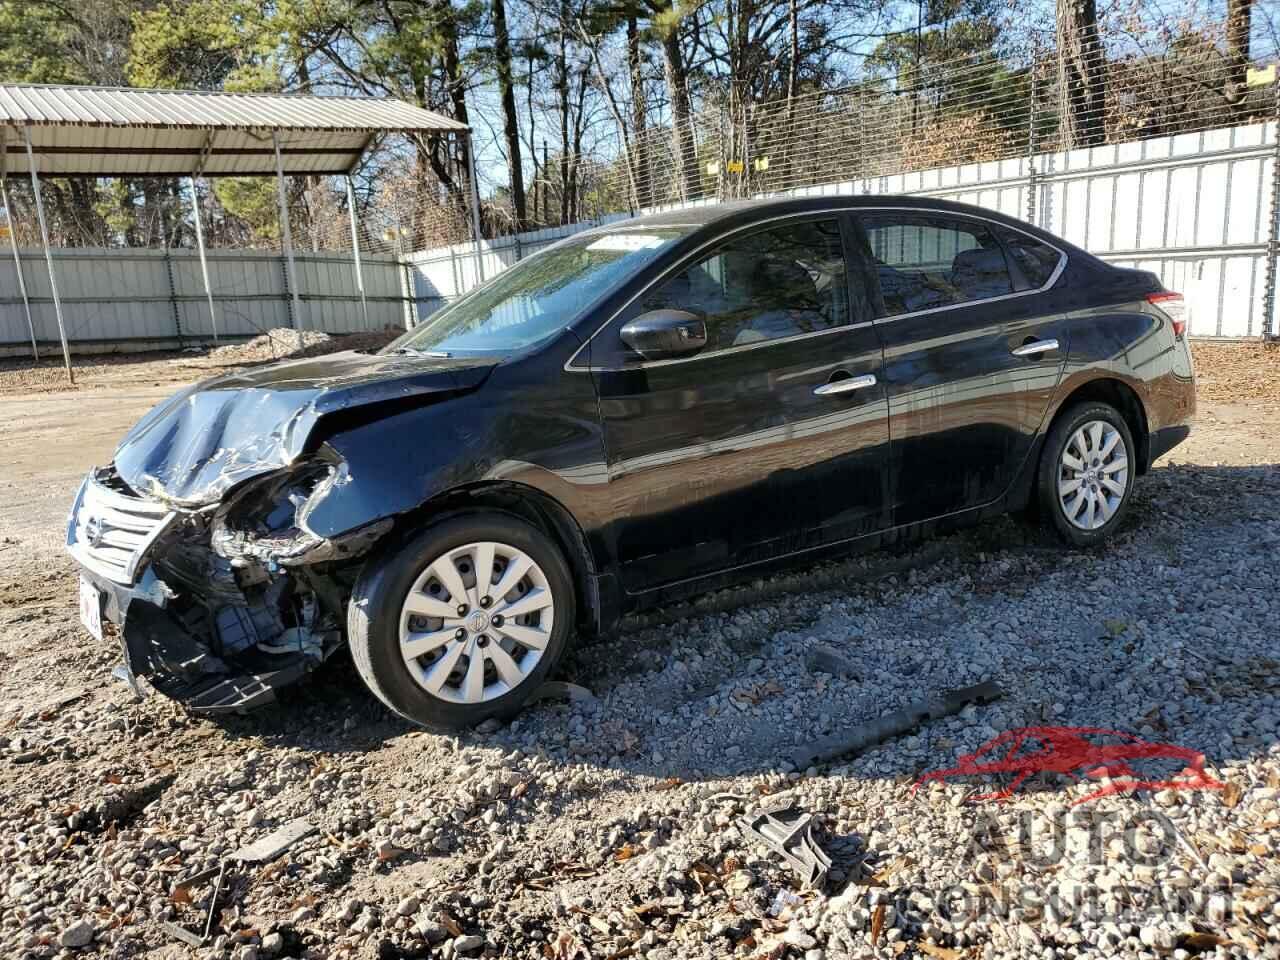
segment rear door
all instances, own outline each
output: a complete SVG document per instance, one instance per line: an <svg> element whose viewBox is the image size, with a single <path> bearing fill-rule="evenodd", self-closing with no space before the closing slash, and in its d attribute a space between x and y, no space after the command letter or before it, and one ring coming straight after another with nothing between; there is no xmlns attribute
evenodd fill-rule
<svg viewBox="0 0 1280 960"><path fill-rule="evenodd" d="M885 350L884 380L890 411L893 523L912 523L991 503L1007 491L1027 457L1061 374L1068 346L1065 318L1038 289L1053 285L1063 256L1034 238L973 216L913 209L861 212L857 217L879 300L877 325ZM1004 237L1021 236L1025 254L1043 266L1030 275Z"/></svg>
<svg viewBox="0 0 1280 960"><path fill-rule="evenodd" d="M838 538L873 531L887 525L887 405L880 379L881 351L864 282L851 291L842 218L829 215L787 219L781 224L738 232L676 267L593 338L586 352L598 386L615 517L611 531L625 589L633 593L782 556ZM673 308L697 312L708 324L708 344L698 355L650 362L628 353L618 337L622 325L645 311Z"/></svg>

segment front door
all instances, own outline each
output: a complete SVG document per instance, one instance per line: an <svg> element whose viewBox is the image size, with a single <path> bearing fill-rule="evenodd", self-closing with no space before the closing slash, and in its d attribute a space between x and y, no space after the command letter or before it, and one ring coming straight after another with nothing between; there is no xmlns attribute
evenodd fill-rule
<svg viewBox="0 0 1280 960"><path fill-rule="evenodd" d="M1062 254L1032 236L977 218L949 213L896 210L864 213L855 218L865 234L860 240L879 290L879 328L885 351L884 379L890 410L893 523L905 525L994 502L1009 489L1029 453L1062 371L1068 345L1064 315L1052 309L1052 296L1041 292L1055 281Z"/></svg>
<svg viewBox="0 0 1280 960"><path fill-rule="evenodd" d="M881 352L864 283L850 284L843 225L838 217L789 218L783 225L741 231L673 269L594 338L590 353L600 399L615 519L610 533L625 589L633 593L779 557L826 541L872 532L887 524L887 405L880 380ZM695 312L705 319L709 342L697 355L649 362L627 352L618 335L621 326L643 312L673 308Z"/></svg>

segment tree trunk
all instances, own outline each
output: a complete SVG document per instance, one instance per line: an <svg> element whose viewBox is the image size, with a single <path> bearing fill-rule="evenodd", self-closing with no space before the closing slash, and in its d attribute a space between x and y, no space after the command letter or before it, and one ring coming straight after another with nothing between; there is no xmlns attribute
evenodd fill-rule
<svg viewBox="0 0 1280 960"><path fill-rule="evenodd" d="M792 116L793 109L796 92L799 54L799 34L798 5L797 0L789 0L789 19L790 59L787 83L788 119Z"/></svg>
<svg viewBox="0 0 1280 960"><path fill-rule="evenodd" d="M699 191L699 181L696 150L692 126L692 109L688 90L686 71L681 50L678 26L673 24L667 28L662 38L665 79L671 104L675 159L681 174L681 191L684 199L695 199Z"/></svg>
<svg viewBox="0 0 1280 960"><path fill-rule="evenodd" d="M1252 0L1227 0L1226 35L1228 70L1224 93L1229 103L1238 104L1244 100L1247 92L1247 70L1250 63L1250 44Z"/></svg>
<svg viewBox="0 0 1280 960"><path fill-rule="evenodd" d="M510 184L515 217L515 231L520 232L526 230L528 225L517 114L515 105L510 42L506 18L504 0L493 0L492 9L495 34L495 55L497 63L497 74L504 117L504 135L509 156Z"/></svg>
<svg viewBox="0 0 1280 960"><path fill-rule="evenodd" d="M561 194L560 199L560 226L569 223L570 208L569 199L569 154L570 146L569 123L569 79L567 42L568 19L570 14L567 0L562 0L560 8L559 39L559 47L557 55L557 76L561 147L559 167Z"/></svg>
<svg viewBox="0 0 1280 960"><path fill-rule="evenodd" d="M546 208L539 210L539 185L541 178L545 176L545 170L540 170L538 162L535 113L533 107L533 100L535 49L531 43L528 47L528 76L526 86L526 105L529 118L529 140L533 173L531 182L533 194L533 220L537 227L545 226Z"/></svg>
<svg viewBox="0 0 1280 960"><path fill-rule="evenodd" d="M461 70L456 12L449 0L443 0L437 7L441 15L441 33L445 81L454 119L465 124L469 123L464 79ZM462 216L466 217L466 207L469 202L470 180L469 151L471 144L469 138L455 135L456 157L456 170L449 182L455 194L454 199Z"/></svg>
<svg viewBox="0 0 1280 960"><path fill-rule="evenodd" d="M646 131L646 102L644 92L641 46L637 18L633 13L627 20L628 59L631 84L631 114L635 159L634 158L636 203L642 209L651 205L650 176Z"/></svg>
<svg viewBox="0 0 1280 960"><path fill-rule="evenodd" d="M1105 142L1105 77L1103 52L1099 43L1095 0L1057 0L1057 17L1058 77L1063 148L1096 146Z"/></svg>

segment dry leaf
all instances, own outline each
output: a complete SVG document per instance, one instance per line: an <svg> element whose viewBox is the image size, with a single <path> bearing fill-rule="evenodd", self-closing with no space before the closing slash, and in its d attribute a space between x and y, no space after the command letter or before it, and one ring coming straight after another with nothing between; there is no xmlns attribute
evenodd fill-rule
<svg viewBox="0 0 1280 960"><path fill-rule="evenodd" d="M1192 931L1178 936L1177 941L1179 947L1198 951L1205 951L1214 949L1219 946L1231 946L1233 941L1215 934Z"/></svg>
<svg viewBox="0 0 1280 960"><path fill-rule="evenodd" d="M578 942L572 934L566 931L562 931L555 940L543 945L543 954L546 960L590 960L590 955Z"/></svg>
<svg viewBox="0 0 1280 960"><path fill-rule="evenodd" d="M1238 804L1242 794L1242 790L1238 783L1232 781L1228 781L1221 793L1223 805L1229 808L1233 808Z"/></svg>
<svg viewBox="0 0 1280 960"><path fill-rule="evenodd" d="M655 785L654 789L659 791L673 789L682 785L682 780L678 777L673 776L664 779Z"/></svg>
<svg viewBox="0 0 1280 960"><path fill-rule="evenodd" d="M379 849L377 855L378 860L383 862L392 860L398 857L406 851L404 849L390 846Z"/></svg>
<svg viewBox="0 0 1280 960"><path fill-rule="evenodd" d="M718 881L715 872L706 864L700 861L693 864L690 868L690 873L698 887L700 892L704 892L708 886L713 885Z"/></svg>
<svg viewBox="0 0 1280 960"><path fill-rule="evenodd" d="M116 785L123 784L123 778L117 773L109 773L104 778L104 782Z"/></svg>
<svg viewBox="0 0 1280 960"><path fill-rule="evenodd" d="M630 859L641 852L641 848L635 846L630 843L626 843L614 853L616 861L625 861Z"/></svg>
<svg viewBox="0 0 1280 960"><path fill-rule="evenodd" d="M959 950L939 946L926 942L917 942L916 947L926 954L939 960L962 960L964 954Z"/></svg>
<svg viewBox="0 0 1280 960"><path fill-rule="evenodd" d="M879 903L873 912L870 931L870 939L873 946L877 946L879 942L883 927L885 916L885 904Z"/></svg>
<svg viewBox="0 0 1280 960"><path fill-rule="evenodd" d="M1280 770L1274 769L1274 768L1269 771L1267 781L1267 787L1280 789Z"/></svg>
<svg viewBox="0 0 1280 960"><path fill-rule="evenodd" d="M441 912L439 919L440 924L446 928L454 938L463 936L463 931L453 917L448 912Z"/></svg>
<svg viewBox="0 0 1280 960"><path fill-rule="evenodd" d="M177 904L190 904L193 902L189 887L185 886L179 886L174 888L170 895L170 899Z"/></svg>

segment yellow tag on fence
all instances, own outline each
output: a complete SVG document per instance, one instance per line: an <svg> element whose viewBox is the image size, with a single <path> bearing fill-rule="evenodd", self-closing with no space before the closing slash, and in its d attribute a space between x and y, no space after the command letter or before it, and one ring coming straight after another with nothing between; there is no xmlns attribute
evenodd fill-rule
<svg viewBox="0 0 1280 960"><path fill-rule="evenodd" d="M1271 64L1261 69L1249 68L1246 75L1247 86L1262 86L1276 81L1277 71L1276 64Z"/></svg>
<svg viewBox="0 0 1280 960"><path fill-rule="evenodd" d="M742 161L728 161L726 165L727 170L731 173L742 173L744 169L744 165Z"/></svg>

